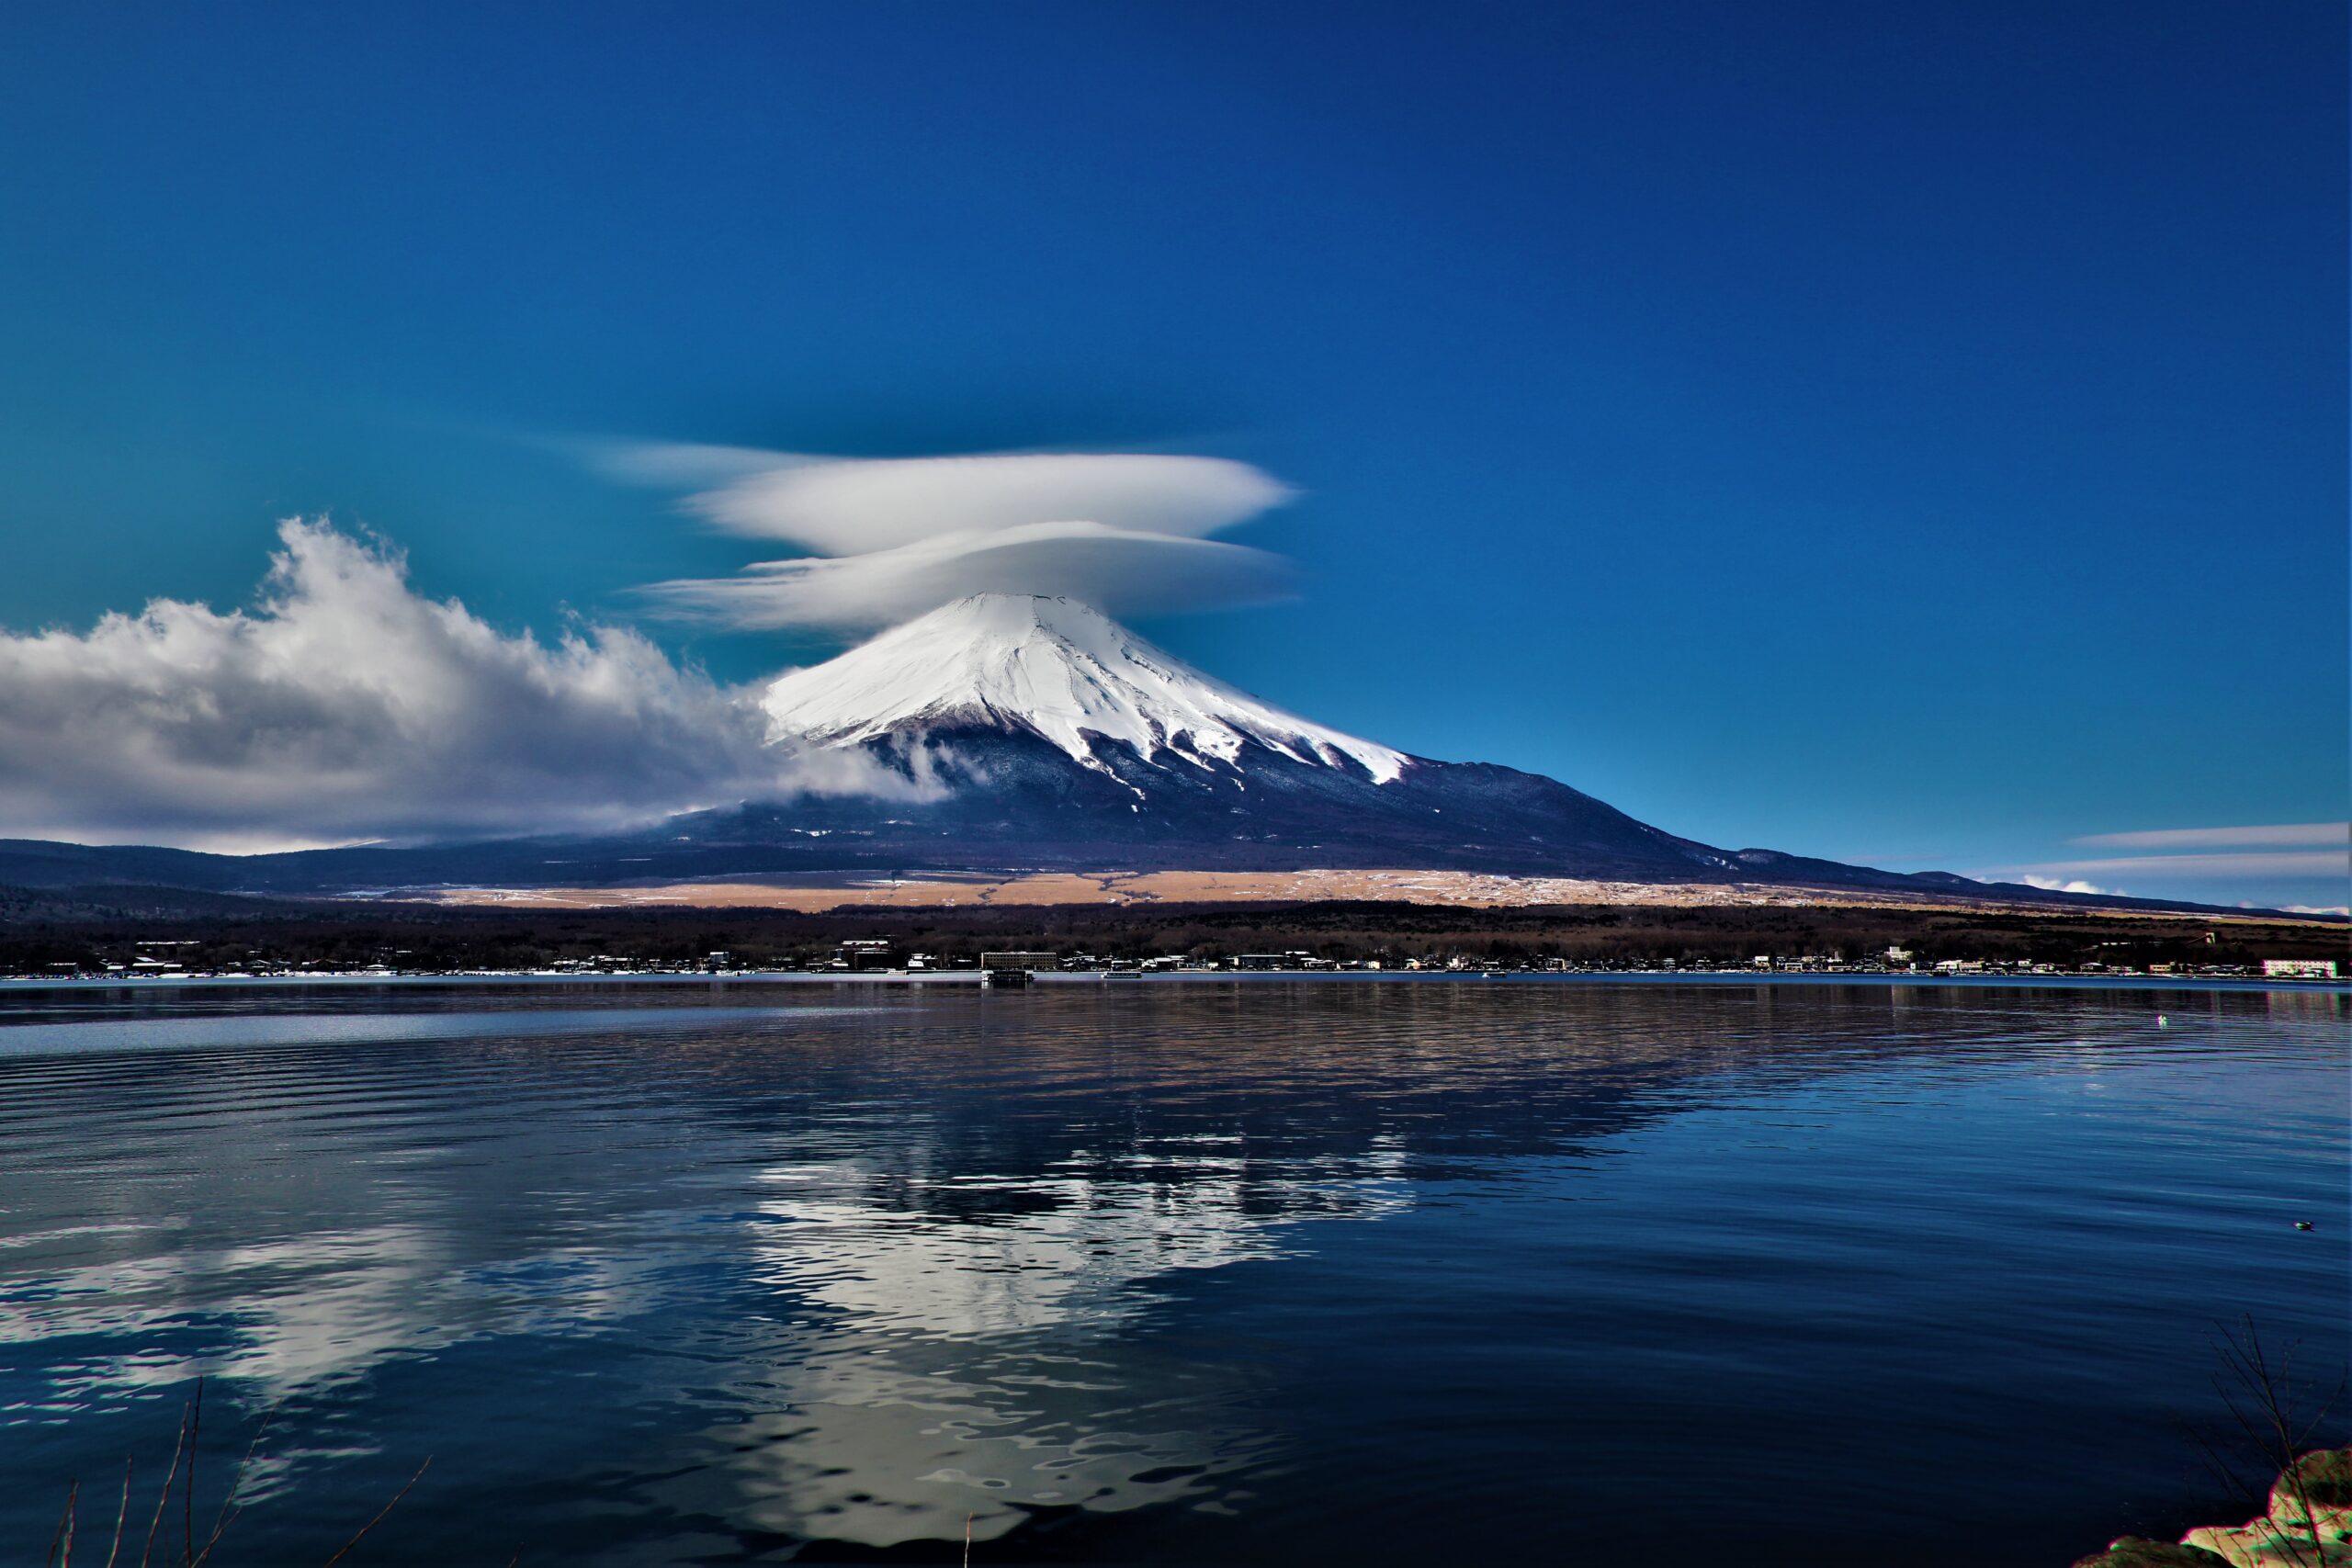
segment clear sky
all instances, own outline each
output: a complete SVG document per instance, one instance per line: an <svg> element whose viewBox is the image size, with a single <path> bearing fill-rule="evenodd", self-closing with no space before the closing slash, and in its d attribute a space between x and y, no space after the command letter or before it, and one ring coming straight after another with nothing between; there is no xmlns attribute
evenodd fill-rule
<svg viewBox="0 0 2352 1568"><path fill-rule="evenodd" d="M2339 904L2347 781L2346 21L2335 4L1424 4L108 6L17 3L0 13L0 620L19 634L169 598L248 604L284 516L324 513L405 547L415 586L509 628L638 617L643 582L729 573L757 554L577 459L582 437L724 444L862 457L1020 449L1196 452L1254 463L1301 493L1229 536L1301 563L1295 601L1143 622L1169 648L1291 708L1419 753L1547 772L1678 833L1905 868L2024 874L2208 901ZM642 623L665 649L733 682L831 650L841 639ZM2285 826L2302 832L2086 845L2082 839Z"/></svg>

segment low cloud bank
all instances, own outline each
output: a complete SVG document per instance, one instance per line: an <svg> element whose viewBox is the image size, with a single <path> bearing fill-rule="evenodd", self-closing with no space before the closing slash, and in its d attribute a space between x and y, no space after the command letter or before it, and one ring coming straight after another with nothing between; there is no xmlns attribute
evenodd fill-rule
<svg viewBox="0 0 2352 1568"><path fill-rule="evenodd" d="M1154 614L1265 603L1292 592L1292 566L1282 557L1206 537L1290 500L1295 492L1257 468L1223 458L1144 454L1017 454L890 460L846 460L714 446L635 446L605 451L600 462L607 472L634 482L700 488L683 505L730 535L790 542L809 555L752 564L739 577L661 582L642 591L659 610L746 630L800 626L867 630L912 617L971 592L1069 594L1114 615Z"/></svg>
<svg viewBox="0 0 2352 1568"><path fill-rule="evenodd" d="M907 794L907 783L850 753L800 754L769 749L754 692L720 686L628 629L582 623L553 642L498 631L455 601L429 601L411 590L402 556L317 522L289 520L254 608L221 614L201 604L158 598L136 615L109 614L85 632L0 633L0 822L10 835L242 849L392 837L619 828L684 810L802 793Z"/></svg>
<svg viewBox="0 0 2352 1568"><path fill-rule="evenodd" d="M2020 878L2024 885L2041 890L2096 896L2128 896L2120 889L2099 886L2081 879L2067 880L2035 874L2026 874Z"/></svg>
<svg viewBox="0 0 2352 1568"><path fill-rule="evenodd" d="M2130 876L2204 879L2239 879L2254 877L2343 877L2352 873L2352 855L2344 851L2187 853L2047 863L2007 869L2020 879Z"/></svg>
<svg viewBox="0 0 2352 1568"><path fill-rule="evenodd" d="M2352 879L2352 853L2342 848L2284 850L2189 850L2192 844L2333 842L2342 824L2304 824L2266 828L2165 830L2075 840L2078 843L2108 843L2119 848L2177 849L2184 852L2136 854L1990 868L1973 874L1986 880L2017 882L2045 890L2071 893L2214 900L2219 890L2206 891L2200 884L2236 884L2232 892L2256 888L2264 906L2299 912L2334 912L2334 905L2312 901Z"/></svg>

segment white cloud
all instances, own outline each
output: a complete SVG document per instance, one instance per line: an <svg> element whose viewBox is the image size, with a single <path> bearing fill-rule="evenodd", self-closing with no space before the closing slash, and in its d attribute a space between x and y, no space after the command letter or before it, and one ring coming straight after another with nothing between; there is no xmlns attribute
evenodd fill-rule
<svg viewBox="0 0 2352 1568"><path fill-rule="evenodd" d="M2067 880L2034 874L2026 874L2018 879L2026 885L2042 890L2087 895L2121 897L2126 895L2123 890L2100 886L2081 879Z"/></svg>
<svg viewBox="0 0 2352 1568"><path fill-rule="evenodd" d="M255 608L223 615L201 604L158 598L137 615L109 614L87 632L0 633L0 822L12 834L243 848L415 834L614 828L688 809L808 790L888 792L895 782L840 752L821 759L768 750L754 693L719 686L631 630L582 624L553 642L497 631L455 601L428 601L410 589L402 557L313 521L289 520Z"/></svg>
<svg viewBox="0 0 2352 1568"><path fill-rule="evenodd" d="M1116 615L1154 614L1270 601L1288 596L1294 574L1283 557L1232 544L1115 528L1091 522L1052 522L946 536L858 555L756 563L737 578L670 581L640 591L666 612L751 630L798 626L869 629L902 621L967 593L991 592L1066 595Z"/></svg>
<svg viewBox="0 0 2352 1568"><path fill-rule="evenodd" d="M2341 917L2352 914L2352 905L2316 906L2299 904L2290 904L2282 907L2283 912L2306 915L2326 915Z"/></svg>
<svg viewBox="0 0 2352 1568"><path fill-rule="evenodd" d="M2018 879L2089 877L2104 879L2123 876L2201 879L2262 877L2343 877L2352 874L2352 851L2325 851L2192 853L2060 862L2007 868L2007 874Z"/></svg>
<svg viewBox="0 0 2352 1568"><path fill-rule="evenodd" d="M1082 520L1132 532L1201 538L1290 500L1294 491L1258 468L1237 461L1194 456L1139 454L1013 454L874 460L841 459L716 446L638 446L605 456L605 471L653 483L726 481L689 498L688 507L728 532L748 536L786 539L828 556L883 550L944 536L1003 530L1043 522Z"/></svg>
<svg viewBox="0 0 2352 1568"><path fill-rule="evenodd" d="M2124 832L2086 836L2070 840L2078 845L2104 848L2188 851L2276 847L2343 846L2352 841L2352 822L2328 822L2225 828L2205 828Z"/></svg>
<svg viewBox="0 0 2352 1568"><path fill-rule="evenodd" d="M808 556L751 565L740 578L658 582L643 592L663 610L745 629L809 626L868 629L911 617L967 593L987 591L1070 595L1115 615L1165 613L1263 602L1286 595L1291 571L1282 558L1206 537L1291 499L1294 491L1255 467L1224 458L1148 454L1010 454L883 460L838 459L720 446L640 445L600 448L593 457L605 473L633 482L701 488L684 505L730 534L797 544Z"/></svg>

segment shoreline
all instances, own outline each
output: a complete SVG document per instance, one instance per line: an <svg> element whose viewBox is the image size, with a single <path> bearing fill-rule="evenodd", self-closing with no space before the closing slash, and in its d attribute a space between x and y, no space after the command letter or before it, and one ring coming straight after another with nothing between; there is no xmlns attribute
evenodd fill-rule
<svg viewBox="0 0 2352 1568"><path fill-rule="evenodd" d="M1885 973L1761 972L1713 970L1586 972L1433 971L1202 971L1112 976L1106 971L1032 971L1032 985L1103 987L1119 991L1147 986L1223 984L1405 984L1872 987L1882 988L2153 990L2179 993L2201 991L2352 996L2352 977L2335 980L2228 976L1943 975ZM958 987L981 989L978 969L930 972L676 971L591 974L521 971L57 977L0 976L0 995L49 991L99 992L206 988L393 986L405 987L465 987L763 986Z"/></svg>

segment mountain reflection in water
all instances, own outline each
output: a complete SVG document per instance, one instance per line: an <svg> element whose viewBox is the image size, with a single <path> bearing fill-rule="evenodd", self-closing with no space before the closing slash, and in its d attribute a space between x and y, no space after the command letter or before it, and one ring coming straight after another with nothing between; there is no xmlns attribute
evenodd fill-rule
<svg viewBox="0 0 2352 1568"><path fill-rule="evenodd" d="M1604 1562L1652 1508L1703 1482L1757 1562L1874 1562L1897 1529L1912 1562L1973 1562L1987 1532L2018 1562L2079 1552L2195 1493L2195 1453L2164 1416L2202 1407L2210 1324L2250 1309L2339 1365L2345 1349L2345 1014L2339 995L1878 987L1193 984L975 993L824 989L148 992L134 999L14 998L0 1020L0 1532L44 1540L70 1479L161 1465L192 1379L205 1372L215 1487L259 1413L283 1402L236 1539L247 1562L318 1561L433 1453L431 1476L384 1528L387 1558L637 1562L956 1555L969 1519L978 1561L1412 1561L1463 1549Z"/></svg>

